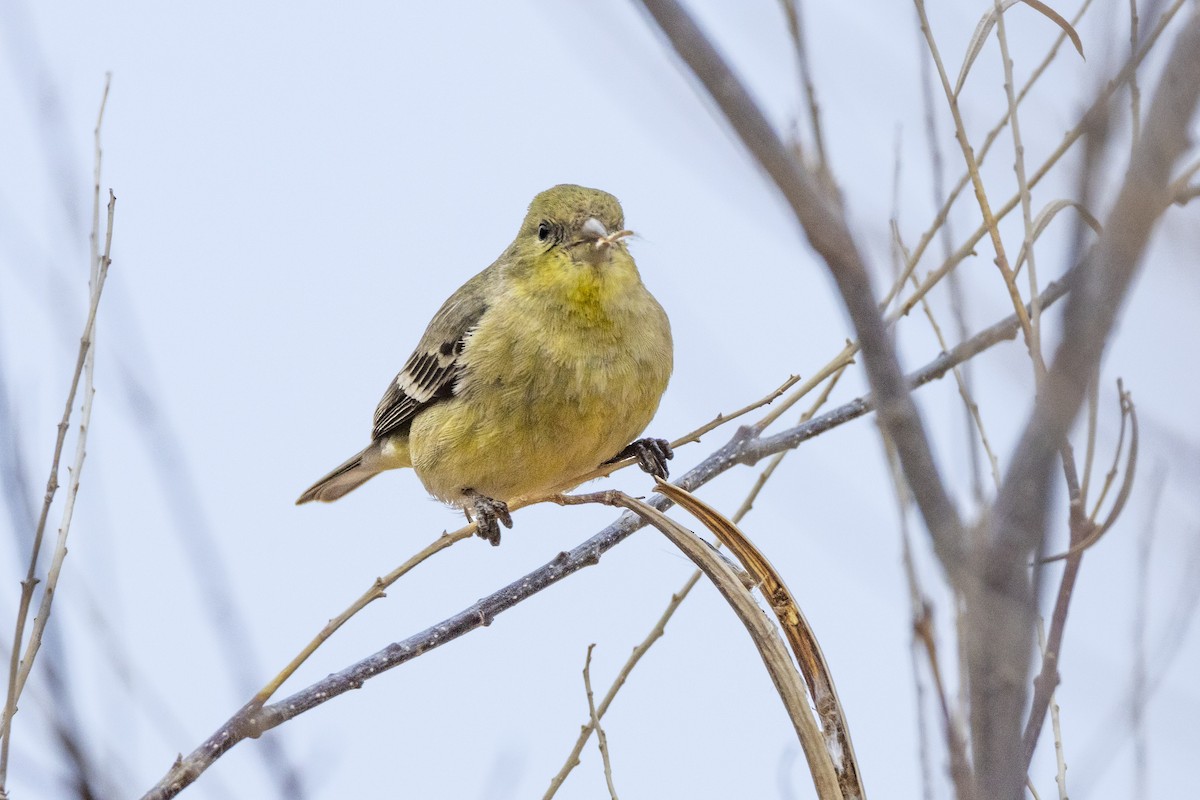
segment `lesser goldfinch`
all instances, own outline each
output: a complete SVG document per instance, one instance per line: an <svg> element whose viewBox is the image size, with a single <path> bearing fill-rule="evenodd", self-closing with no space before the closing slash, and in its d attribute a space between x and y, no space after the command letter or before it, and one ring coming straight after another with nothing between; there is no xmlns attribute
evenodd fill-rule
<svg viewBox="0 0 1200 800"><path fill-rule="evenodd" d="M375 412L371 444L305 491L296 502L334 501L384 470L411 466L431 495L465 510L477 521L478 534L496 546L500 539L499 523L512 528L507 502L570 488L572 480L605 462L634 455L644 470L666 478L670 446L662 439L633 440L651 422L668 382L673 366L672 336L666 312L644 286L627 246L622 207L606 191L561 184L536 195L515 239L495 262L460 287L436 313L412 355L386 391Z"/></svg>

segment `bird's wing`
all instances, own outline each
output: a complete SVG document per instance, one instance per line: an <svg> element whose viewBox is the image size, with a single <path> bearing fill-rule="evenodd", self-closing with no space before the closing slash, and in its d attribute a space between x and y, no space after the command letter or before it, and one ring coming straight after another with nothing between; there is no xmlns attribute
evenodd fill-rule
<svg viewBox="0 0 1200 800"><path fill-rule="evenodd" d="M463 369L460 359L467 339L487 308L484 289L487 277L486 271L476 276L453 295L434 317L417 347L395 379L390 383L375 412L372 438L376 439L395 433L406 433L416 415L431 405L454 395L456 379Z"/></svg>

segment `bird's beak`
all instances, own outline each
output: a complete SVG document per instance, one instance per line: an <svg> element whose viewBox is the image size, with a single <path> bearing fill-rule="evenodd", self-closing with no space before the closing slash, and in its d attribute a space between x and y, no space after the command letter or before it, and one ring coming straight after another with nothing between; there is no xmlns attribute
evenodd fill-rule
<svg viewBox="0 0 1200 800"><path fill-rule="evenodd" d="M597 219L593 217L586 220L582 227L582 231L588 238L600 240L608 236L608 231L604 225Z"/></svg>
<svg viewBox="0 0 1200 800"><path fill-rule="evenodd" d="M626 230L621 230L610 233L602 222L593 217L586 220L581 229L587 240L593 242L595 250L604 250L622 239L632 235L632 231Z"/></svg>

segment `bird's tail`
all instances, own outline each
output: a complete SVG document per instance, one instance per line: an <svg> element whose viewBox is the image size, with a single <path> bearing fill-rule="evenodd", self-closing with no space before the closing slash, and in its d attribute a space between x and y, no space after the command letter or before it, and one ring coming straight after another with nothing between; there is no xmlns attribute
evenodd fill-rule
<svg viewBox="0 0 1200 800"><path fill-rule="evenodd" d="M318 481L301 495L296 502L297 506L312 501L333 502L356 488L385 469L378 463L378 458L373 458L375 445L372 445L349 459Z"/></svg>

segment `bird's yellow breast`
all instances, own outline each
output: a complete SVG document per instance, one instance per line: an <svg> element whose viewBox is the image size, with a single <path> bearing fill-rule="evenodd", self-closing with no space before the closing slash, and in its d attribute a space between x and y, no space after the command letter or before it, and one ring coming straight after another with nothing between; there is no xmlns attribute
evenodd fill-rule
<svg viewBox="0 0 1200 800"><path fill-rule="evenodd" d="M602 265L549 269L505 288L468 338L462 355L463 371L455 397L430 407L415 419L408 439L414 469L431 493L449 502L460 502L466 490L504 501L543 494L614 456L643 430L654 414L671 372L671 337L665 314L641 283L628 256Z"/></svg>

